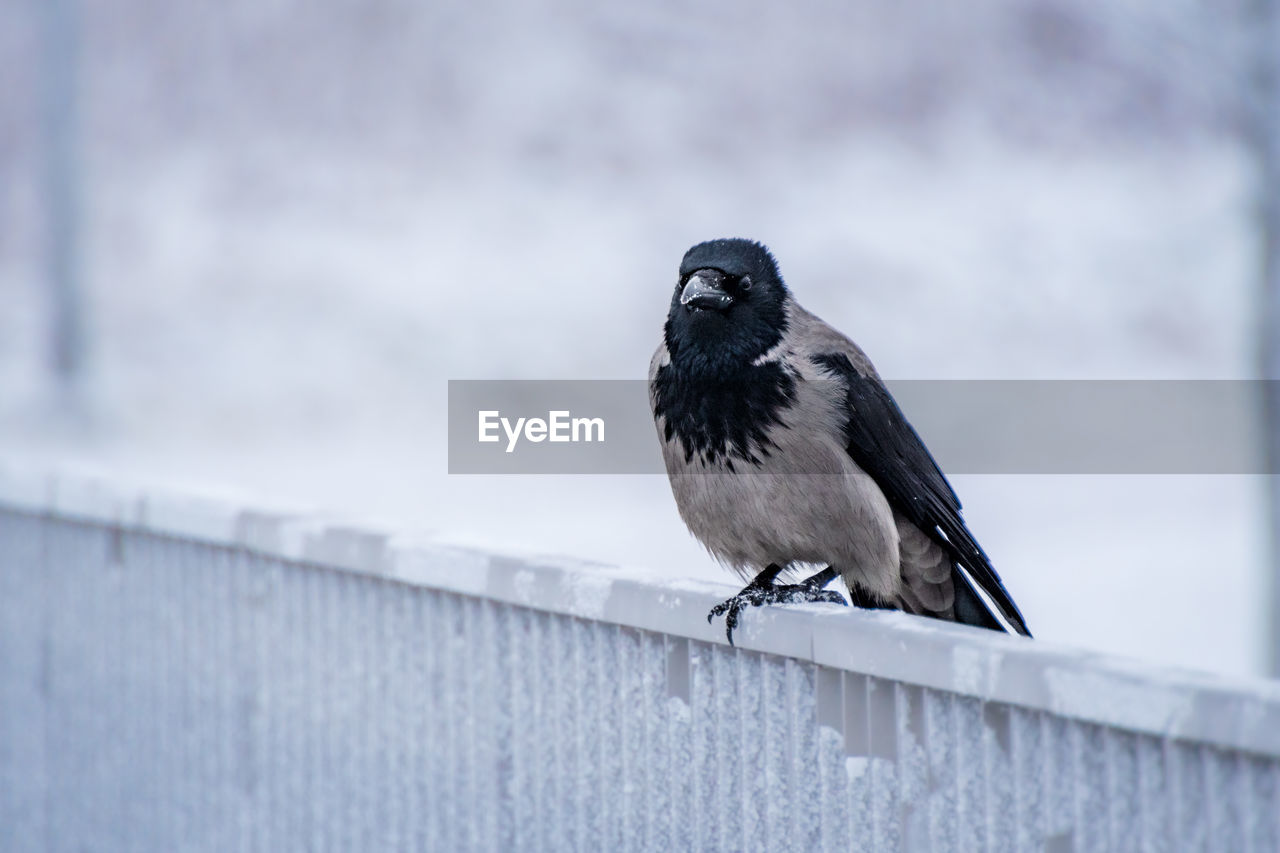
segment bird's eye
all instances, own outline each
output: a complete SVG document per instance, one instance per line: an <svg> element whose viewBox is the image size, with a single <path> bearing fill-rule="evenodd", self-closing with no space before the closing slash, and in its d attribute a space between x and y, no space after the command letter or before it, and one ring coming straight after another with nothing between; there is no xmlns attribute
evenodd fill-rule
<svg viewBox="0 0 1280 853"><path fill-rule="evenodd" d="M749 291L752 286L752 281L749 276L744 275L739 282L739 286L742 291Z"/></svg>

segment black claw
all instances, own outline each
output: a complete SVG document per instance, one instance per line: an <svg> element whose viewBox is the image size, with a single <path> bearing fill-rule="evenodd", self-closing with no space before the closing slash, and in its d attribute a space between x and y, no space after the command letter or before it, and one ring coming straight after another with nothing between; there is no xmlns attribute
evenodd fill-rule
<svg viewBox="0 0 1280 853"><path fill-rule="evenodd" d="M825 585L836 577L837 572L829 567L798 584L777 586L773 582L781 570L776 566L769 566L735 596L713 607L707 617L709 624L718 616L726 615L726 636L730 645L734 646L733 633L740 620L740 615L745 608L780 603L802 603L815 602L847 604L843 596L836 591L824 589Z"/></svg>
<svg viewBox="0 0 1280 853"><path fill-rule="evenodd" d="M730 645L734 647L733 634L739 623L741 615L745 606L741 595L725 603L731 605L727 608L726 623L726 636Z"/></svg>

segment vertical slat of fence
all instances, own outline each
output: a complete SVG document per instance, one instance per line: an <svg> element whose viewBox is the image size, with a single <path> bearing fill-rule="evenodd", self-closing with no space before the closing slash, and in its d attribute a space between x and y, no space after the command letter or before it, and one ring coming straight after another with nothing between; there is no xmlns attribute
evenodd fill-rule
<svg viewBox="0 0 1280 853"><path fill-rule="evenodd" d="M199 688L190 676L198 646L202 644L208 617L207 603L192 596L194 576L207 571L198 549L188 546L165 573L166 595L170 603L171 642L169 646L169 671L173 684L170 711L167 716L172 734L168 780L171 797L172 818L170 832L176 849L187 849L204 840L204 833L199 821L201 810L197 765L202 762L202 728L196 708Z"/></svg>
<svg viewBox="0 0 1280 853"><path fill-rule="evenodd" d="M1106 790L1109 812L1108 831L1110 847L1115 850L1139 850L1143 847L1142 821L1134 818L1141 815L1140 801L1141 790L1138 768L1138 737L1134 734L1109 730L1104 730L1104 749L1108 767Z"/></svg>
<svg viewBox="0 0 1280 853"><path fill-rule="evenodd" d="M665 833L670 807L671 787L668 772L669 741L666 736L667 707L670 700L666 667L667 653L664 636L646 631L638 631L633 636L632 653L628 658L639 681L632 690L636 702L631 718L636 729L636 742L641 746L633 757L643 764L634 770L640 785L631 801L635 804L635 824L639 850L668 850Z"/></svg>
<svg viewBox="0 0 1280 853"><path fill-rule="evenodd" d="M959 842L962 849L985 850L989 847L989 816L993 812L988 800L988 781L984 771L987 758L985 745L982 702L974 698L957 696L952 703L953 727L952 732L956 742L957 766L957 782L959 790L957 821L959 828Z"/></svg>
<svg viewBox="0 0 1280 853"><path fill-rule="evenodd" d="M641 726L638 717L640 710L638 692L645 674L623 667L636 651L636 632L632 629L610 625L602 628L607 632L600 655L600 665L609 698L601 707L602 725L612 725L615 739L602 744L604 759L603 787L617 794L610 824L606 827L605 848L622 851L637 850L643 842L638 802L644 782L640 772L639 757Z"/></svg>
<svg viewBox="0 0 1280 853"><path fill-rule="evenodd" d="M49 575L45 568L44 545L47 527L24 515L0 512L0 621L0 792L0 850L47 850L48 824L46 789L50 783L46 746L48 742L47 717L46 641L49 626L46 618Z"/></svg>
<svg viewBox="0 0 1280 853"><path fill-rule="evenodd" d="M415 697L409 689L410 664L416 644L413 639L408 604L414 595L412 590L399 584L383 583L378 586L379 615L375 623L377 642L374 666L378 683L385 697L375 740L378 751L378 762L373 770L383 792L381 807L381 834L375 837L377 848L403 850L412 848L407 820L411 774L407 757L412 747L404 742L404 734L410 730L414 701L422 701L423 697ZM510 790L503 790L505 801L510 801ZM510 743L508 724L505 743Z"/></svg>
<svg viewBox="0 0 1280 853"><path fill-rule="evenodd" d="M765 710L767 699L763 691L766 663L764 655L753 652L736 651L733 655L736 661L735 672L741 704L736 720L743 748L737 770L743 799L742 824L743 848L749 851L763 851L768 850L767 817L771 792L767 785L765 766L768 745L766 741L767 722Z"/></svg>
<svg viewBox="0 0 1280 853"><path fill-rule="evenodd" d="M1012 783L1008 753L1011 736L1010 729L1009 710L1007 706L992 703L980 702L977 710L982 726L976 730L977 739L975 745L978 751L975 764L970 770L976 770L981 782L980 793L983 804L982 820L986 828L985 843L988 850L1006 850L1012 834L1009 828L1014 810Z"/></svg>
<svg viewBox="0 0 1280 853"><path fill-rule="evenodd" d="M867 713L872 759L870 769L870 795L873 815L873 838L876 849L899 849L901 840L901 817L900 786L898 768L899 748L896 686L893 682L878 678L868 678Z"/></svg>
<svg viewBox="0 0 1280 853"><path fill-rule="evenodd" d="M466 654L466 638L463 632L461 599L454 595L442 595L437 613L441 671L442 675L438 696L448 698L438 703L443 723L439 744L445 756L444 771L440 787L443 808L439 817L445 849L473 849L469 845L472 826L467 819L468 797L472 795L472 783L469 762L472 744L472 730L469 724L469 704L466 685L470 663Z"/></svg>
<svg viewBox="0 0 1280 853"><path fill-rule="evenodd" d="M851 843L847 835L848 820L841 807L846 799L843 767L845 750L842 672L827 667L817 667L815 677L816 750L818 755L813 770L817 778L818 791L817 797L820 808L820 842L817 849L824 851L842 851L850 849Z"/></svg>
<svg viewBox="0 0 1280 853"><path fill-rule="evenodd" d="M690 716L689 735L690 767L702 770L690 774L689 835L685 842L695 849L711 849L715 848L719 827L718 816L715 809L716 795L714 774L707 774L707 769L718 766L718 759L713 738L705 736L714 731L715 703L712 668L712 651L707 644L690 642L689 650Z"/></svg>
<svg viewBox="0 0 1280 853"><path fill-rule="evenodd" d="M1009 849L1025 849L1047 835L1047 805L1044 798L1043 769L1045 754L1039 715L1022 709L1009 709L1009 769L1013 804L1012 835Z"/></svg>
<svg viewBox="0 0 1280 853"><path fill-rule="evenodd" d="M1100 727L1086 724L1075 727L1075 746L1082 776L1077 781L1082 823L1077 832L1077 843L1085 850L1116 850L1110 835L1112 823L1110 816L1114 803L1109 785L1110 771L1105 730Z"/></svg>
<svg viewBox="0 0 1280 853"><path fill-rule="evenodd" d="M707 742L708 758L716 769L705 794L706 807L716 814L714 829L708 833L707 841L717 849L742 848L742 839L734 834L741 826L742 796L740 764L742 759L741 726L738 717L739 710L735 676L736 657L733 651L709 647L707 680L709 697L705 716L709 724Z"/></svg>
<svg viewBox="0 0 1280 853"><path fill-rule="evenodd" d="M932 776L929 765L925 701L925 689L917 686L896 683L894 687L896 700L900 815L899 824L903 846L921 847L927 840L927 828L929 816L928 799Z"/></svg>
<svg viewBox="0 0 1280 853"><path fill-rule="evenodd" d="M1256 850L1271 850L1280 849L1280 762L1254 759L1253 764L1255 777L1254 798L1251 802L1259 825Z"/></svg>
<svg viewBox="0 0 1280 853"><path fill-rule="evenodd" d="M152 758L151 740L155 734L146 710L154 681L150 668L152 661L149 644L152 621L146 608L148 591L153 588L152 568L155 564L150 553L156 543L143 538L124 536L121 549L122 565L119 590L121 604L117 629L122 665L121 681L115 688L120 704L128 710L119 733L128 757L118 781L120 788L129 793L124 800L121 818L124 845L142 850L157 840L153 837L155 800L151 796L156 779Z"/></svg>
<svg viewBox="0 0 1280 853"><path fill-rule="evenodd" d="M488 617L489 603L479 599L464 599L463 622L467 648L481 647L490 650L485 655L470 659L465 653L459 656L469 705L468 724L470 747L469 759L471 788L465 805L474 827L468 847L474 850L497 850L496 830L497 823L493 808L483 808L481 804L492 801L499 788L497 773L501 751L507 748L507 744L498 741L498 706L504 700L499 687L491 621Z"/></svg>
<svg viewBox="0 0 1280 853"><path fill-rule="evenodd" d="M584 776L585 787L597 805L587 816L587 839L594 849L605 849L616 824L622 792L614 792L609 786L611 765L616 758L617 713L613 701L616 691L613 674L604 671L603 662L617 636L611 626L593 622L584 622L585 638L583 661L584 675L589 687L583 709L583 757L586 769Z"/></svg>
<svg viewBox="0 0 1280 853"><path fill-rule="evenodd" d="M98 651L103 640L97 600L100 596L95 574L105 563L106 534L99 528L60 528L46 540L46 569L50 576L50 634L48 666L49 698L48 714L50 785L50 849L74 849L92 845L95 839L111 838L113 826L103 801L113 768L107 766L106 734L98 702L106 684L99 668ZM143 710L152 714L163 703L153 702ZM161 776L164 768L157 766L156 776Z"/></svg>
<svg viewBox="0 0 1280 853"><path fill-rule="evenodd" d="M251 692L246 700L249 747L252 810L266 831L261 844L277 850L306 825L296 812L307 809L298 792L290 789L300 751L295 745L300 742L323 743L331 773L355 781L343 740L357 700L358 675L350 670L349 650L321 639L313 624L299 620L300 611L292 606L305 592L307 574L283 571L273 560L252 557L248 562L248 610L251 615ZM313 692L330 723L320 738L306 731L307 710L304 704L306 692L304 662L307 655L315 656L326 665L328 677L319 691ZM327 791L327 824L354 829L349 819L352 808L329 781ZM335 579L324 616L327 623L350 591L341 579ZM353 843L352 835L338 835L338 843Z"/></svg>
<svg viewBox="0 0 1280 853"><path fill-rule="evenodd" d="M1133 817L1141 842L1140 849L1144 851L1156 851L1168 849L1168 825L1172 821L1160 743L1157 739L1147 736L1137 736L1135 750L1135 763L1137 811Z"/></svg>
<svg viewBox="0 0 1280 853"><path fill-rule="evenodd" d="M612 722L600 718L600 708L606 703L609 692L603 683L599 665L603 627L596 623L579 620L575 623L579 628L580 650L579 667L584 689L580 695L579 710L580 768L579 789L581 797L587 804L583 817L583 834L584 846L589 849L605 849L606 826L613 820L616 798L604 787L605 765L602 748L615 728Z"/></svg>
<svg viewBox="0 0 1280 853"><path fill-rule="evenodd" d="M691 751L689 747L691 690L689 666L689 640L682 638L655 636L655 646L661 645L666 691L657 707L653 736L658 748L656 765L658 772L650 779L661 804L657 810L658 823L655 849L677 849L690 845L692 780L689 772Z"/></svg>
<svg viewBox="0 0 1280 853"><path fill-rule="evenodd" d="M767 848L773 850L789 850L790 832L789 802L787 798L778 796L777 792L791 789L787 786L790 779L790 753L788 741L789 726L785 724L787 691L785 667L774 656L762 656L762 701L759 711L763 724L761 734L763 743L762 770L760 774L763 784L759 803L764 812L763 830Z"/></svg>
<svg viewBox="0 0 1280 853"><path fill-rule="evenodd" d="M515 722L518 705L518 689L515 676L511 611L509 606L487 602L481 613L487 634L491 637L493 656L489 674L491 679L490 690L493 704L490 736L495 746L492 771L494 788L492 795L494 803L513 803L515 794L514 782L518 760L518 744L515 737ZM510 808L493 808L491 812L491 830L490 841L496 850L512 850L518 846L514 816Z"/></svg>
<svg viewBox="0 0 1280 853"><path fill-rule="evenodd" d="M789 659L786 662L789 692L787 710L792 722L791 744L792 756L792 771L796 794L794 800L796 823L792 830L793 845L807 851L819 850L821 846L822 803L819 798L821 788L819 747L817 733L816 682L817 671L815 665Z"/></svg>
<svg viewBox="0 0 1280 853"><path fill-rule="evenodd" d="M400 746L405 753L408 772L406 822L407 846L416 849L439 849L436 833L435 808L439 798L438 787L441 777L436 771L435 760L439 753L433 740L434 703L430 701L432 682L431 662L434 658L428 623L429 613L435 593L414 589L408 599L408 666L405 686L408 705L408 728L402 735ZM519 800L512 808L524 804Z"/></svg>
<svg viewBox="0 0 1280 853"><path fill-rule="evenodd" d="M1172 742L1170 752L1175 775L1178 780L1178 808L1180 819L1178 830L1178 841L1186 850L1207 850L1209 842L1207 812L1212 806L1211 792L1206 790L1204 763L1198 746Z"/></svg>
<svg viewBox="0 0 1280 853"><path fill-rule="evenodd" d="M927 836L937 844L953 849L957 843L958 807L957 771L954 739L951 735L951 697L934 690L925 690L923 696L923 722L925 729L925 749L929 770L930 795L925 803Z"/></svg>
<svg viewBox="0 0 1280 853"><path fill-rule="evenodd" d="M1215 791L1214 808L1209 829L1213 845L1227 850L1245 850L1245 829L1249 804L1242 797L1247 794L1247 789L1238 783L1241 768L1234 752L1222 750L1205 750L1207 783Z"/></svg>

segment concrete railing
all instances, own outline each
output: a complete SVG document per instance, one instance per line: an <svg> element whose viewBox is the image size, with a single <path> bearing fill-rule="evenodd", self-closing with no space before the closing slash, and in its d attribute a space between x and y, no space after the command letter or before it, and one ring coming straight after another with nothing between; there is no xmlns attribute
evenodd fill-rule
<svg viewBox="0 0 1280 853"><path fill-rule="evenodd" d="M108 484L0 471L0 850L892 850L1280 850L1280 685L1171 672L904 615L812 606L751 612L731 649L703 616L731 587L645 581L608 568L524 560L395 539L380 533L183 497L128 493Z"/></svg>

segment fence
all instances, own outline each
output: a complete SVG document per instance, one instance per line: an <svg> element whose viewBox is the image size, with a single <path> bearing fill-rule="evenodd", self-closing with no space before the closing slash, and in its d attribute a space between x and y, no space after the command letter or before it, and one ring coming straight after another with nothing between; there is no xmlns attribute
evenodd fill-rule
<svg viewBox="0 0 1280 853"><path fill-rule="evenodd" d="M1164 672L1028 641L904 616L815 606L751 612L731 649L703 616L729 587L651 582L601 567L530 561L394 539L383 534L187 497L128 493L109 484L0 470L0 850L788 850L1280 850L1280 685Z"/></svg>

